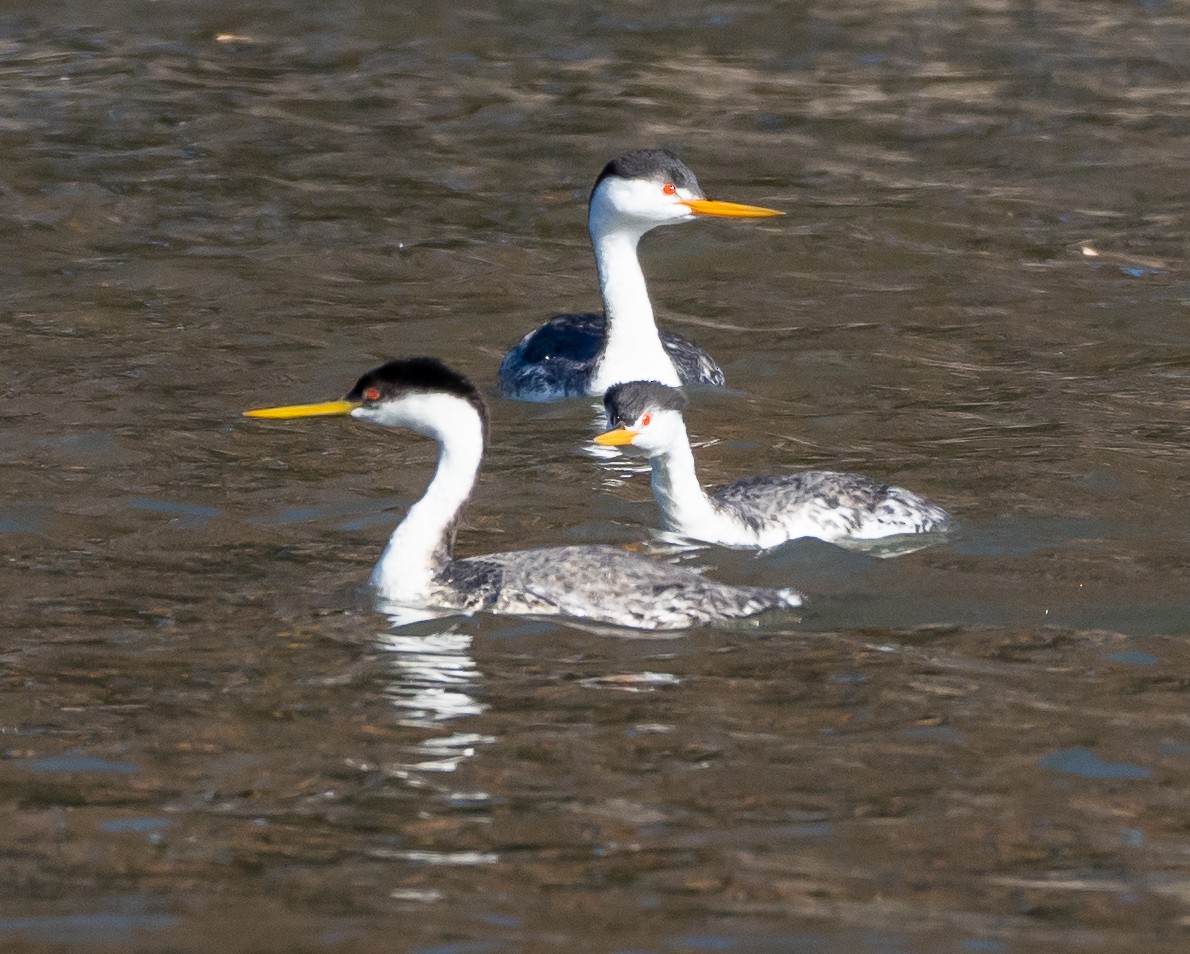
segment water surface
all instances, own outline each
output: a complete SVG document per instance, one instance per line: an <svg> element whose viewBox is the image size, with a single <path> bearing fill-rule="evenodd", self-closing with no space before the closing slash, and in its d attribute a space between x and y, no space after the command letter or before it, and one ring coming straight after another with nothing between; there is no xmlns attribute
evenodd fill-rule
<svg viewBox="0 0 1190 954"><path fill-rule="evenodd" d="M34 3L0 16L0 338L6 371L0 409L1 816L5 829L0 945L16 950L212 951L994 952L1184 950L1190 892L1186 842L1190 383L1184 175L1190 18L1177 3L804 4L317 3ZM243 407L337 397L376 362L397 353L439 353L480 383L492 399L493 447L459 539L460 553L574 542L639 543L656 523L646 480L629 464L597 465L583 449L593 415L584 401L543 407L499 401L493 379L502 352L552 310L592 308L598 299L583 224L585 195L605 159L639 144L677 148L711 196L786 209L785 219L680 226L648 236L642 252L660 320L705 345L727 369L731 392L697 394L689 415L704 483L805 466L857 469L925 492L960 518L949 542L892 560L802 541L763 555L710 549L683 556L725 580L801 587L810 600L801 620L654 637L487 616L393 629L359 591L390 527L428 478L433 449L423 440L334 419L268 425L240 419Z"/></svg>

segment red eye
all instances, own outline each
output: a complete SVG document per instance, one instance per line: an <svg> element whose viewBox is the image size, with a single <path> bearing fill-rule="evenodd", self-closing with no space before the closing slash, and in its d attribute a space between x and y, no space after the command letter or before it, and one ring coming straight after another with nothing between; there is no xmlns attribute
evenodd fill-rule
<svg viewBox="0 0 1190 954"><path fill-rule="evenodd" d="M650 424L651 420L651 415L648 413L646 413L641 416L640 421L640 427L646 427Z"/></svg>
<svg viewBox="0 0 1190 954"><path fill-rule="evenodd" d="M364 393L364 398L369 401L375 401L379 400L381 395L379 389L375 387L368 387Z"/></svg>
<svg viewBox="0 0 1190 954"><path fill-rule="evenodd" d="M676 186L672 183L666 183L662 189L663 193L667 195L674 195L678 192Z"/></svg>

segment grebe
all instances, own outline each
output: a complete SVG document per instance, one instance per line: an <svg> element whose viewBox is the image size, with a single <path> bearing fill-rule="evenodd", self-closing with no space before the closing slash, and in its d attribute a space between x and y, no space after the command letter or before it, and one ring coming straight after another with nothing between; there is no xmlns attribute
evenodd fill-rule
<svg viewBox="0 0 1190 954"><path fill-rule="evenodd" d="M787 475L747 477L707 495L699 483L682 413L688 401L682 391L654 382L636 381L612 386L603 400L611 429L593 438L602 446L635 446L650 456L652 486L665 530L696 540L732 546L768 548L799 537L814 537L837 543L874 540L901 535L938 533L947 529L950 518L943 509L912 492L858 474L811 470Z"/></svg>
<svg viewBox="0 0 1190 954"><path fill-rule="evenodd" d="M497 553L457 560L451 557L459 512L471 493L486 443L487 415L483 399L469 380L433 358L395 359L363 375L343 400L245 411L245 415L261 418L291 418L324 415L346 415L394 428L406 428L435 439L439 445L438 465L426 491L396 528L370 578L382 607L429 607L454 611L563 616L639 629L677 629L802 605L802 596L793 590L727 586L710 580L693 570L662 563L609 546L576 546Z"/></svg>
<svg viewBox="0 0 1190 954"><path fill-rule="evenodd" d="M706 199L692 171L667 149L643 149L629 152L609 162L598 176L589 200L588 229L594 250L605 313L560 314L523 338L504 358L499 370L500 390L505 397L540 402L587 395L600 396L614 383L647 378L671 385L702 383L723 387L724 373L707 353L674 332L658 332L636 248L643 235L657 226L708 216L755 218L782 215L777 210Z"/></svg>

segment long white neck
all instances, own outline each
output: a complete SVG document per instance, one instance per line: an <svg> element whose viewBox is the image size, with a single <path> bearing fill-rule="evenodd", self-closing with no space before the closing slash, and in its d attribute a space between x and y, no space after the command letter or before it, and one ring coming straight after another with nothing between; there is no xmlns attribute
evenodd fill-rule
<svg viewBox="0 0 1190 954"><path fill-rule="evenodd" d="M451 560L456 520L473 487L482 458L484 446L483 424L477 411L467 402L452 395L428 393L402 399L399 417L394 413L376 418L379 423L409 427L439 441L439 456L435 473L424 494L411 508L392 534L371 578L380 598L395 602L420 602L429 594L436 578Z"/></svg>
<svg viewBox="0 0 1190 954"><path fill-rule="evenodd" d="M680 386L680 379L660 340L637 249L643 230L607 227L593 213L590 230L606 317L606 336L602 353L598 356L588 388L588 394L601 395L613 384L634 380L653 380L672 386Z"/></svg>
<svg viewBox="0 0 1190 954"><path fill-rule="evenodd" d="M698 528L703 528L703 535L708 527L721 519L707 494L703 491L696 473L694 459L684 424L679 424L675 432L675 439L664 449L650 459L652 488L661 513L664 530L699 538Z"/></svg>

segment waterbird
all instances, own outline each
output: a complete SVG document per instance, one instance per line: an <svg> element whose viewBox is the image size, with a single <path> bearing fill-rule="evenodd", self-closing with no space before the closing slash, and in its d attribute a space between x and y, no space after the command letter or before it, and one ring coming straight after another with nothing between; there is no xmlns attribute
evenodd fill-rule
<svg viewBox="0 0 1190 954"><path fill-rule="evenodd" d="M650 457L652 490L661 513L663 530L691 539L730 546L767 548L805 536L842 544L908 535L942 533L951 521L946 511L913 492L859 474L830 471L805 471L781 475L746 477L708 494L699 482L683 416L688 400L682 391L650 380L616 384L603 396L609 429L593 438L600 446L638 448Z"/></svg>
<svg viewBox="0 0 1190 954"><path fill-rule="evenodd" d="M396 358L364 374L342 400L244 411L249 417L283 419L342 414L390 428L404 428L435 439L439 446L438 464L424 495L409 510L393 532L370 578L381 607L425 607L451 611L560 616L639 629L675 629L751 616L769 610L799 607L803 596L794 590L731 586L715 582L695 570L660 562L610 546L570 546L495 553L454 560L453 549L459 515L472 491L487 442L488 421L485 403L471 381L433 357Z"/></svg>
<svg viewBox="0 0 1190 954"><path fill-rule="evenodd" d="M671 150L638 148L608 162L597 178L588 203L588 229L595 257L604 313L558 314L527 335L505 355L499 370L499 387L504 397L541 402L581 396L601 396L611 384L638 379L648 379L675 386L696 383L724 386L724 372L708 353L676 333L658 330L637 252L639 240L649 231L661 225L691 221L699 217L763 218L784 214L775 209L707 199L694 174Z"/></svg>

